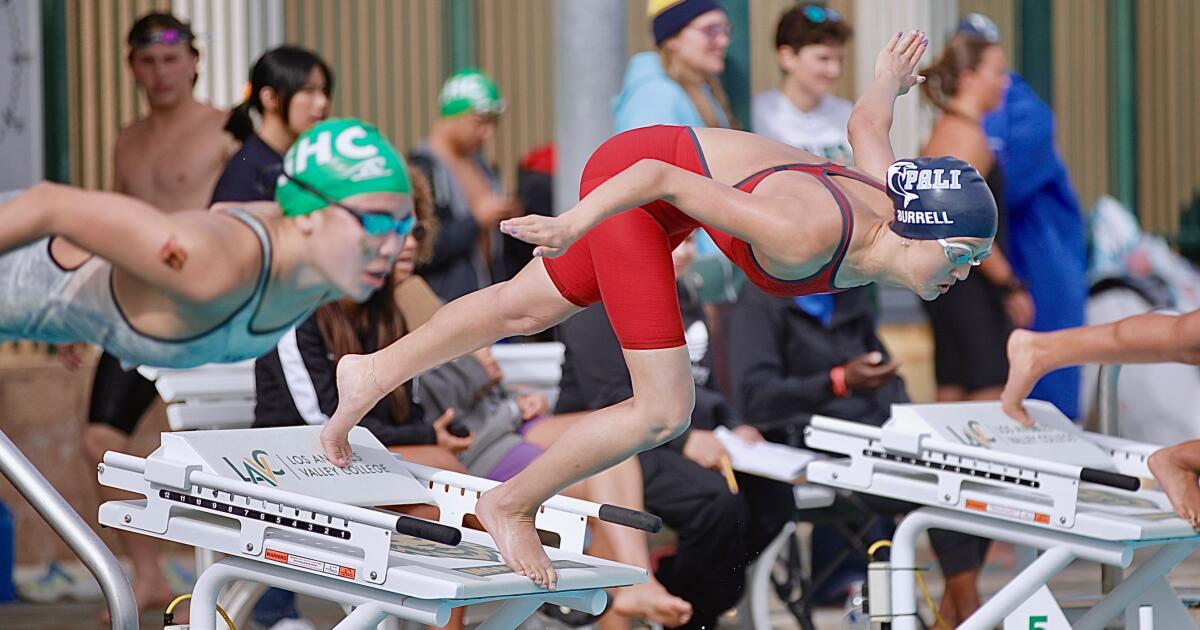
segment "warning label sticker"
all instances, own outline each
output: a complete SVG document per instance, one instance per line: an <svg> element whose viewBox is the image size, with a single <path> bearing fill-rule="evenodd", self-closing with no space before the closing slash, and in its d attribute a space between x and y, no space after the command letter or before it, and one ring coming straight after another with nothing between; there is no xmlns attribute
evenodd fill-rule
<svg viewBox="0 0 1200 630"><path fill-rule="evenodd" d="M1050 519L1048 514L1024 510L1019 508L980 501L967 499L964 504L967 509L993 514L1004 517L1044 524L1049 524Z"/></svg>
<svg viewBox="0 0 1200 630"><path fill-rule="evenodd" d="M267 560L298 567L312 571L335 576L346 579L354 580L357 572L354 568L304 557L268 548L264 555Z"/></svg>

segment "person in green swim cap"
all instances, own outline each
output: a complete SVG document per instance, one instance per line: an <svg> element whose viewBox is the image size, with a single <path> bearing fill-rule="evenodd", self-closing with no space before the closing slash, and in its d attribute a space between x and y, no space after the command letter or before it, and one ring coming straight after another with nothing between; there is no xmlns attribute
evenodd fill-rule
<svg viewBox="0 0 1200 630"><path fill-rule="evenodd" d="M26 190L0 194L0 272L11 280L3 286L4 308L0 309L0 339L28 339L59 343L88 342L101 345L125 364L179 367L251 359L271 350L284 333L323 303L345 297L361 302L382 286L414 225L412 186L406 163L373 125L354 119L322 121L301 135L286 155L274 205L268 202L219 204L211 210L188 210L167 214L135 198L41 182Z"/></svg>
<svg viewBox="0 0 1200 630"><path fill-rule="evenodd" d="M436 242L435 262L417 271L443 300L450 301L490 284L492 277L488 263L492 258L491 251L500 245L499 221L523 214L520 204L510 195L504 194L499 177L483 157L482 150L495 133L505 103L495 82L483 72L470 68L458 71L445 80L439 96L439 115L428 137L411 154L413 166L423 171L435 188L435 197L447 201L439 204L437 217L442 236Z"/></svg>

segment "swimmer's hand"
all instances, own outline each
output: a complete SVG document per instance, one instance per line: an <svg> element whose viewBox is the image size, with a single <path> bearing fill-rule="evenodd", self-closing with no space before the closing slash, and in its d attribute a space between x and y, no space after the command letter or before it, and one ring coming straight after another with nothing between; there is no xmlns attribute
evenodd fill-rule
<svg viewBox="0 0 1200 630"><path fill-rule="evenodd" d="M553 217L531 214L506 220L500 223L501 232L528 243L535 245L533 256L552 258L562 255L570 245L580 238L586 230L576 227L568 212L560 216Z"/></svg>
<svg viewBox="0 0 1200 630"><path fill-rule="evenodd" d="M896 33L878 54L875 65L875 79L887 78L896 81L897 95L904 95L911 88L924 82L925 77L914 74L922 56L927 49L929 41L924 31L915 29L906 33Z"/></svg>

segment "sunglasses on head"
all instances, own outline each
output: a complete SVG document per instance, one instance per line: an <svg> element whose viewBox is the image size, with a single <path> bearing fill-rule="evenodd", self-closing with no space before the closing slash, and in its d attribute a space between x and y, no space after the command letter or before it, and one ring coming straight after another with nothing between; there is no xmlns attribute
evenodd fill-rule
<svg viewBox="0 0 1200 630"><path fill-rule="evenodd" d="M965 244L948 242L944 239L939 238L938 243L943 246L946 257L953 265L959 265L968 264L972 266L978 266L991 255L991 247L976 254L971 247Z"/></svg>
<svg viewBox="0 0 1200 630"><path fill-rule="evenodd" d="M827 21L838 22L842 20L840 13L833 9L813 4L804 6L803 14L808 21L817 24L823 23Z"/></svg>
<svg viewBox="0 0 1200 630"><path fill-rule="evenodd" d="M361 209L336 200L289 174L283 170L279 170L283 176L303 190L316 197L330 206L338 207L348 212L355 217L369 236L381 236L393 232L400 237L404 237L413 232L416 225L415 215L411 212L402 218L397 218L389 212ZM415 236L419 239L423 237L426 228L421 225L421 236Z"/></svg>

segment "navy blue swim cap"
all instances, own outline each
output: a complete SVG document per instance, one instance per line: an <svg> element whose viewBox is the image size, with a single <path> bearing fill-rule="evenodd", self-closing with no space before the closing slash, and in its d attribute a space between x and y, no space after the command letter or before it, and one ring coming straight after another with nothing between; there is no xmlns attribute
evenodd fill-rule
<svg viewBox="0 0 1200 630"><path fill-rule="evenodd" d="M917 240L935 240L940 238L965 237L994 238L997 227L997 208L995 200L983 177L967 162L950 156L911 158L900 160L889 166L887 173L887 188L895 209L895 217L890 226L891 230L902 237Z"/></svg>

